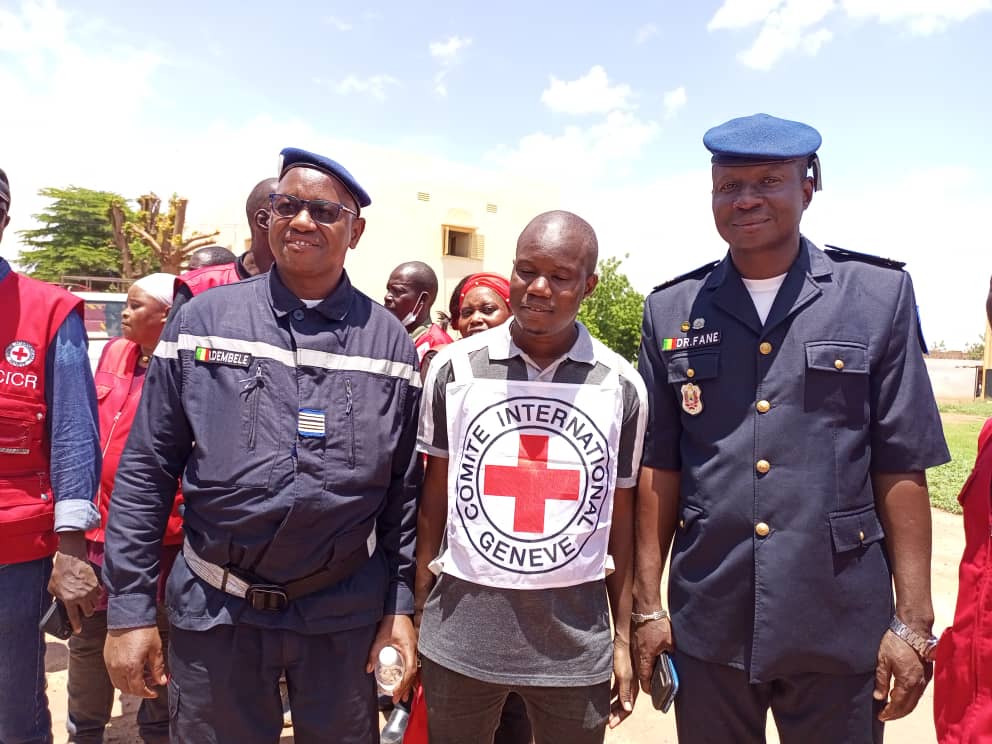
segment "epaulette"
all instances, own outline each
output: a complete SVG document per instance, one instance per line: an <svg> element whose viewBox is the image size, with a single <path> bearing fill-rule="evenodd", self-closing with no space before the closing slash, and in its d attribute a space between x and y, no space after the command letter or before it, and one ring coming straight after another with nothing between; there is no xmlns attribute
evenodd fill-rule
<svg viewBox="0 0 992 744"><path fill-rule="evenodd" d="M826 244L824 252L833 259L842 261L847 260L854 260L874 265L898 270L902 270L905 266L905 262L849 250Z"/></svg>
<svg viewBox="0 0 992 744"><path fill-rule="evenodd" d="M688 279L700 278L704 276L714 269L721 261L715 260L686 273L664 282L653 288L652 293L669 287Z"/></svg>

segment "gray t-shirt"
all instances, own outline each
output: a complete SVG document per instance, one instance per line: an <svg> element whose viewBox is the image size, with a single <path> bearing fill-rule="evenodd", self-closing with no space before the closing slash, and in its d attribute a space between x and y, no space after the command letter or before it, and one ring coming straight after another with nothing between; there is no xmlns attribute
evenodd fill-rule
<svg viewBox="0 0 992 744"><path fill-rule="evenodd" d="M527 686L583 687L608 681L612 672L612 641L609 604L604 580L560 588L529 590L490 587L442 574L425 604L419 638L419 651L436 663L461 674L490 683ZM535 380L573 384L601 385L612 370L619 372L623 395L623 418L617 464L617 487L632 487L636 483L647 413L646 392L640 377L629 363L592 338L580 323L577 341L564 357L541 371L512 341L509 330L511 322L446 347L432 363L423 392L418 449L432 456L448 458L446 386L456 378L450 357L455 354L467 355L475 378L524 381Z"/></svg>

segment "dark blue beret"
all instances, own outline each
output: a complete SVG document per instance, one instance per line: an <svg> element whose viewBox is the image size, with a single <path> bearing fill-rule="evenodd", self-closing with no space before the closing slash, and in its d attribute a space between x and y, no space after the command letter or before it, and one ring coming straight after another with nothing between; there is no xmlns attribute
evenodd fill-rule
<svg viewBox="0 0 992 744"><path fill-rule="evenodd" d="M821 146L822 138L817 130L803 123L778 118L765 114L756 114L751 116L733 119L706 132L703 138L704 145L713 153L712 162L716 164L728 165L795 160L810 157Z"/></svg>
<svg viewBox="0 0 992 744"><path fill-rule="evenodd" d="M280 156L279 178L294 167L304 167L316 169L334 178L342 184L352 196L360 207L368 207L371 203L371 198L345 167L329 158L297 148L289 148L282 149Z"/></svg>
<svg viewBox="0 0 992 744"><path fill-rule="evenodd" d="M10 196L9 183L5 172L0 168L0 199L9 205L10 203Z"/></svg>

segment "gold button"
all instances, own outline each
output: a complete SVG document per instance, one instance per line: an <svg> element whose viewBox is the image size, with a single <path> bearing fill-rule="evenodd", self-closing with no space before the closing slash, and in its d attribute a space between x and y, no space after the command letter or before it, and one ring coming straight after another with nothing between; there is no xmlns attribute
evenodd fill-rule
<svg viewBox="0 0 992 744"><path fill-rule="evenodd" d="M759 413L767 413L771 407L770 403L766 400L761 400L756 403L756 408Z"/></svg>
<svg viewBox="0 0 992 744"><path fill-rule="evenodd" d="M843 370L845 365L843 361L844 360L838 359L834 361L834 367L838 370Z"/></svg>
<svg viewBox="0 0 992 744"><path fill-rule="evenodd" d="M758 473L763 474L769 472L771 466L769 462L763 459L756 462L755 467Z"/></svg>
<svg viewBox="0 0 992 744"><path fill-rule="evenodd" d="M695 370L692 368L687 368L686 373L687 377L691 379L695 376Z"/></svg>
<svg viewBox="0 0 992 744"><path fill-rule="evenodd" d="M681 331L683 332L687 332L689 331L691 327L689 322L687 321L683 321L680 326Z"/></svg>
<svg viewBox="0 0 992 744"><path fill-rule="evenodd" d="M685 521L684 519L680 519L679 522L679 527L683 529L685 528Z"/></svg>
<svg viewBox="0 0 992 744"><path fill-rule="evenodd" d="M763 522L759 522L759 523L755 525L755 533L760 537L764 538L770 533L770 529L769 525Z"/></svg>
<svg viewBox="0 0 992 744"><path fill-rule="evenodd" d="M762 355L767 355L771 353L773 348L771 343L767 342L762 342L759 346L759 350Z"/></svg>
<svg viewBox="0 0 992 744"><path fill-rule="evenodd" d="M859 537L859 541L862 542L864 541L865 537L865 535L863 531L859 531L858 535Z"/></svg>

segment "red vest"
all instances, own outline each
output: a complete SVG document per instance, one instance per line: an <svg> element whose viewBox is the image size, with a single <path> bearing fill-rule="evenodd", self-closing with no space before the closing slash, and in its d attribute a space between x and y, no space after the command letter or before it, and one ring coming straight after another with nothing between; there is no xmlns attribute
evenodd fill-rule
<svg viewBox="0 0 992 744"><path fill-rule="evenodd" d="M236 262L218 265L208 266L188 272L177 278L178 282L185 284L195 296L213 287L239 282L243 278L238 274Z"/></svg>
<svg viewBox="0 0 992 744"><path fill-rule="evenodd" d="M140 350L139 346L123 338L115 338L110 340L104 348L94 377L98 406L101 442L103 457L98 505L101 513L101 526L87 532L87 539L102 543L117 469L136 412L145 376L134 376ZM177 545L183 542L182 519L178 511L182 501L181 492L177 494L164 536L164 545Z"/></svg>
<svg viewBox="0 0 992 744"><path fill-rule="evenodd" d="M418 361L422 361L427 352L436 348L442 346L452 343L453 339L437 324L431 324L425 331L414 337L414 343L418 357Z"/></svg>
<svg viewBox="0 0 992 744"><path fill-rule="evenodd" d="M979 744L992 741L992 554L992 425L992 419L988 419L980 433L976 463L959 496L962 505L966 544L959 571L959 590L953 626L945 631L938 645L934 681L934 712L939 744Z"/></svg>
<svg viewBox="0 0 992 744"><path fill-rule="evenodd" d="M66 317L74 311L82 315L83 301L57 287L11 272L0 283L0 349L4 350L0 362L0 564L25 562L53 555L58 544L54 529L54 505L50 482L50 444L46 425L47 409L45 398L45 362L48 350Z"/></svg>

